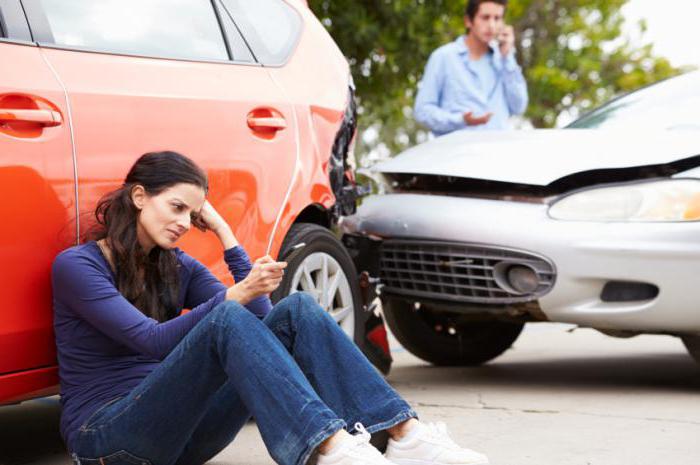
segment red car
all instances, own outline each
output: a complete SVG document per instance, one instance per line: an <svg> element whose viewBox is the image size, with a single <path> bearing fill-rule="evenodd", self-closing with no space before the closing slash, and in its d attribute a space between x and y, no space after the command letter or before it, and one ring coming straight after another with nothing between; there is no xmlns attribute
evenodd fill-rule
<svg viewBox="0 0 700 465"><path fill-rule="evenodd" d="M56 253L79 242L100 196L118 186L130 166L141 153L167 149L184 153L208 170L211 203L225 216L253 259L268 253L283 259L297 242L307 242L303 252L291 260L287 277L273 299L299 289L312 293L357 343L363 343L365 319L356 272L349 254L331 231L338 217L354 212L356 191L348 159L356 126L352 84L347 61L303 0L257 0L251 3L232 0L154 0L126 9L119 0L0 0L0 194L0 215L6 222L0 234L0 295L4 304L0 321L0 403L12 403L57 392L57 372L52 326L50 265ZM231 280L215 237L194 231L179 244L229 285Z"/></svg>

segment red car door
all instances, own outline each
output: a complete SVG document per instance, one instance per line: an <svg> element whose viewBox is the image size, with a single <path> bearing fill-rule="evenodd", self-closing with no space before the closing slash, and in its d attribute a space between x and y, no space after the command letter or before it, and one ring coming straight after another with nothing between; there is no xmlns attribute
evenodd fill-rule
<svg viewBox="0 0 700 465"><path fill-rule="evenodd" d="M148 151L174 150L191 157L208 171L210 179L210 200L232 226L253 258L265 253L294 171L297 149L297 127L294 109L263 67L255 63L242 38L226 37L221 28L237 35L230 18L222 18L210 1L179 2L176 7L168 0L149 1L126 10L120 1L85 2L74 0L24 1L35 38L44 47L44 54L64 84L73 110L82 232L99 197L118 186L137 157ZM230 282L230 276L221 257L221 249L214 235L191 231L180 245L207 265L221 278Z"/></svg>
<svg viewBox="0 0 700 465"><path fill-rule="evenodd" d="M0 299L3 303L0 313L0 404L47 393L45 388L56 385L55 352L52 325L50 271L52 260L59 251L76 243L76 212L75 183L69 114L63 90L43 58L39 48L31 43L0 41L0 61L3 65L0 75L0 201L0 217L4 223L0 231Z"/></svg>

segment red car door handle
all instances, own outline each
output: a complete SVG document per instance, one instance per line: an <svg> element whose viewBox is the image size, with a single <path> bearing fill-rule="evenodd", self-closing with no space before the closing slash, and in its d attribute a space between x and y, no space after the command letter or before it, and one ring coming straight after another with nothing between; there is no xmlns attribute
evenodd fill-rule
<svg viewBox="0 0 700 465"><path fill-rule="evenodd" d="M62 119L61 114L53 110L35 109L14 109L0 108L0 123L24 122L35 123L48 127L58 126L62 124Z"/></svg>
<svg viewBox="0 0 700 465"><path fill-rule="evenodd" d="M284 118L278 117L264 117L248 116L247 121L248 126L252 129L263 129L282 130L286 128L287 124Z"/></svg>

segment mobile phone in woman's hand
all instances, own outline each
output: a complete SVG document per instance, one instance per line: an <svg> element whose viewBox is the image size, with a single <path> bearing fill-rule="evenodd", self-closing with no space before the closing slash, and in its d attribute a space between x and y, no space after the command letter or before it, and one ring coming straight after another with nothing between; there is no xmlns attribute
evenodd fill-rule
<svg viewBox="0 0 700 465"><path fill-rule="evenodd" d="M290 253L289 253L284 257L284 261L288 263L289 263L301 254L303 250L306 245L306 243L302 242L297 244L292 247Z"/></svg>

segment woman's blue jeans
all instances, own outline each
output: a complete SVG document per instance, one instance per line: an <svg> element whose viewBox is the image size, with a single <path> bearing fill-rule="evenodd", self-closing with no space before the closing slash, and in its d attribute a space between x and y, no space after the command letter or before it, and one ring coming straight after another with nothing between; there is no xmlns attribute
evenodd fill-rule
<svg viewBox="0 0 700 465"><path fill-rule="evenodd" d="M224 302L200 321L160 365L126 396L104 406L87 420L77 435L73 459L83 465L133 464L150 465L201 465L228 446L250 417L254 417L268 451L276 462L283 465L303 465L320 443L341 428L360 422L371 432L388 428L417 415L407 403L385 382L329 314L323 311L308 294L296 293L280 301L262 321L236 302Z"/></svg>

